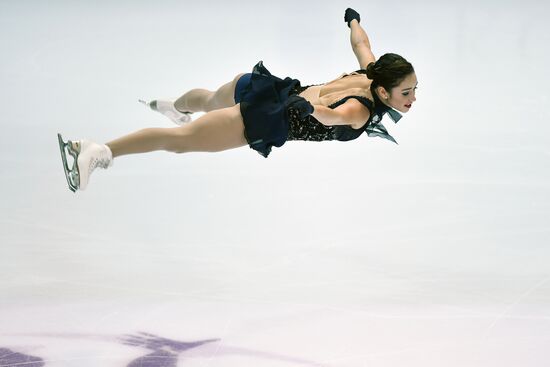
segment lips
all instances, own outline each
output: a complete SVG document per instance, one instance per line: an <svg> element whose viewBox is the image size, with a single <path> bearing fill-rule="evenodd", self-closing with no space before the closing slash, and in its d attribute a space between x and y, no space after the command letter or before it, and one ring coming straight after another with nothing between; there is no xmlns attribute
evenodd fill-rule
<svg viewBox="0 0 550 367"><path fill-rule="evenodd" d="M412 107L412 103L410 104L406 104L405 107L410 108Z"/></svg>

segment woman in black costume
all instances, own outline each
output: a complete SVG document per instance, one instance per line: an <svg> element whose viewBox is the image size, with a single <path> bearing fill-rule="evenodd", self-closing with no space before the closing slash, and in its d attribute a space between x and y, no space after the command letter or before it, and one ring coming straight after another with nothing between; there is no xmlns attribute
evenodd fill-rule
<svg viewBox="0 0 550 367"><path fill-rule="evenodd" d="M167 116L181 126L173 128L150 128L141 130L104 144L99 144L86 140L64 142L59 134L59 141L69 188L73 191L86 188L91 172L97 167L107 168L112 165L113 158L118 156L162 150L178 153L191 152L216 152L248 145L266 158L274 146L279 147L289 140L308 140L313 141L336 140L345 141L355 139L364 132L371 136L379 136L395 142L381 123L382 116L387 112L395 123L401 118L400 112L408 112L415 100L415 91L418 85L413 66L398 54L385 54L378 61L373 54L367 34L361 26L359 14L352 9L347 9L344 18L351 31L350 39L353 50L359 62L360 70L340 77L325 84L303 87L298 80L289 78L281 79L270 74L260 61L249 74L238 74L233 80L214 91L194 89L186 93L174 102L163 100L156 100L145 104L153 109ZM208 113L191 122L190 114L203 110ZM75 161L72 168L67 167L66 152L74 157Z"/></svg>

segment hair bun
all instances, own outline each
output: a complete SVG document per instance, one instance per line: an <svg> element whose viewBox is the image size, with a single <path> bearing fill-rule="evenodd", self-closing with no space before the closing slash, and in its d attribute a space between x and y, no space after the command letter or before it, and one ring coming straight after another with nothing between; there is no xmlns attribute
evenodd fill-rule
<svg viewBox="0 0 550 367"><path fill-rule="evenodd" d="M374 80L375 78L376 73L375 70L375 62L372 62L368 64L366 68L366 74L368 79Z"/></svg>

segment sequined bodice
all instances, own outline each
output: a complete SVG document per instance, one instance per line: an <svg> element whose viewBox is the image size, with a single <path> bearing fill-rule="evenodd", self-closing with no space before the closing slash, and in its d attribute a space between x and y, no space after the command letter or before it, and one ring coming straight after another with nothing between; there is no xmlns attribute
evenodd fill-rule
<svg viewBox="0 0 550 367"><path fill-rule="evenodd" d="M300 118L295 110L289 109L289 131L288 140L295 140L318 141L333 140L346 141L355 139L363 133L364 128L354 129L350 126L346 125L326 126L321 123L311 115L304 118ZM372 102L365 97L357 96L349 96L327 107L334 109L351 98L357 99L372 112Z"/></svg>

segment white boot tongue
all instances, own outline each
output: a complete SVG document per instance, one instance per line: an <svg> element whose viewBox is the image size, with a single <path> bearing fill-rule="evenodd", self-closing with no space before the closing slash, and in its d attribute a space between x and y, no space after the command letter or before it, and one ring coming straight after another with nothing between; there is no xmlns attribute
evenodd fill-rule
<svg viewBox="0 0 550 367"><path fill-rule="evenodd" d="M103 167L106 168L111 167L114 163L114 161L111 149L106 145L107 144L103 145L105 149L105 156L108 163L107 167Z"/></svg>

